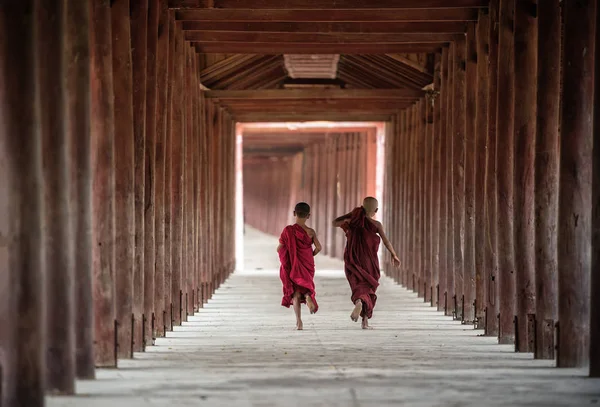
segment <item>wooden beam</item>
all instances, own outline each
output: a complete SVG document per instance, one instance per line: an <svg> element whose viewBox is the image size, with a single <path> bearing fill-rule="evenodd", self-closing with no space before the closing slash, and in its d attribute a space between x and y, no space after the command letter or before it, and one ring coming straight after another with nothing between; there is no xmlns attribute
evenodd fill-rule
<svg viewBox="0 0 600 407"><path fill-rule="evenodd" d="M477 21L477 10L464 8L456 9L449 8L435 9L406 9L402 10L360 9L322 10L290 9L282 9L260 10L253 7L246 9L198 9L178 10L175 14L177 20L192 21L214 21L283 22L380 22L455 21Z"/></svg>
<svg viewBox="0 0 600 407"><path fill-rule="evenodd" d="M353 114L349 112L312 112L308 113L288 112L255 112L253 113L232 114L233 119L238 122L285 122L290 121L297 122L320 121L339 121L350 122L354 121L358 122L369 121L389 121L392 115L372 112L364 112L357 114Z"/></svg>
<svg viewBox="0 0 600 407"><path fill-rule="evenodd" d="M354 8L373 9L418 9L441 8L479 8L488 6L488 0L404 0L400 2L396 0L373 0L366 2L362 2L354 0L287 0L283 1L279 0L170 0L168 5L172 8L205 8L228 9L250 8L257 9L313 9L317 10L330 9L350 9Z"/></svg>
<svg viewBox="0 0 600 407"><path fill-rule="evenodd" d="M435 33L347 33L343 32L339 33L309 33L303 32L299 33L293 32L280 33L272 32L243 32L221 31L186 31L185 36L186 40L201 43L221 42L246 43L301 43L305 44L320 43L331 43L356 44L379 43L383 44L390 43L434 43L454 41L458 39L459 34Z"/></svg>
<svg viewBox="0 0 600 407"><path fill-rule="evenodd" d="M318 44L274 42L270 43L259 42L253 43L227 42L213 43L205 43L193 42L197 52L204 53L258 54L283 54L287 53L300 54L330 53L349 54L378 54L401 53L433 53L439 51L446 42L421 44L403 43L345 44L341 43Z"/></svg>
<svg viewBox="0 0 600 407"><path fill-rule="evenodd" d="M422 90L408 89L327 89L315 88L313 89L268 90L223 90L209 91L205 93L206 97L224 100L243 100L250 99L254 100L285 99L386 99L415 99L423 96Z"/></svg>
<svg viewBox="0 0 600 407"><path fill-rule="evenodd" d="M465 33L465 23L461 21L423 22L292 22L254 21L250 22L238 21L183 21L182 28L187 31L208 32L212 31L223 32L277 32L306 33L456 33Z"/></svg>

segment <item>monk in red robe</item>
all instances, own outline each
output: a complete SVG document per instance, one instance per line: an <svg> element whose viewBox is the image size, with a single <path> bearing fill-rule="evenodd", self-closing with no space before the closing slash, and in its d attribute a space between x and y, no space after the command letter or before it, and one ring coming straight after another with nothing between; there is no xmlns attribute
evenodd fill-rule
<svg viewBox="0 0 600 407"><path fill-rule="evenodd" d="M301 304L306 303L311 314L316 313L318 309L314 281L315 267L314 258L321 250L321 245L314 230L306 225L306 221L310 218L310 207L307 203L301 202L296 205L294 210L295 224L286 226L281 234L277 250L281 264L280 271L280 278L283 284L283 293L282 306L289 308L292 304L296 315L297 322L296 326L298 330L303 330L303 325L301 318Z"/></svg>
<svg viewBox="0 0 600 407"><path fill-rule="evenodd" d="M373 219L378 210L378 201L372 197L368 197L363 200L363 205L346 214L336 218L333 222L334 227L341 227L345 232L347 239L344 255L345 273L352 291L351 298L354 308L351 314L351 319L356 322L360 316L362 320L362 329L370 329L368 321L372 316L377 298L376 291L379 284L380 272L378 256L378 251L381 239L390 252L394 266L399 267L400 261L385 234L381 223Z"/></svg>

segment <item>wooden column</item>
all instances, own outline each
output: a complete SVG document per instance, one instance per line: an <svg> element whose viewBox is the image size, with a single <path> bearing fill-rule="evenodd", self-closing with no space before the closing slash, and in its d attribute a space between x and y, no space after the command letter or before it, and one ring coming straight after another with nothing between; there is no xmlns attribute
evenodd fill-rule
<svg viewBox="0 0 600 407"><path fill-rule="evenodd" d="M595 148L593 157L592 184L592 259L591 289L590 292L595 294L591 295L590 310L590 336L589 341L590 345L590 377L600 377L600 347L594 344L600 343L600 296L596 293L600 293L600 148ZM597 146L600 145L599 135L600 117L600 36L599 27L596 25L595 50L595 79L594 124L595 128L593 144ZM600 8L596 1L596 23L600 17Z"/></svg>
<svg viewBox="0 0 600 407"><path fill-rule="evenodd" d="M492 0L489 10L490 16L489 49L487 115L488 123L486 137L485 178L485 226L484 271L486 299L485 326L485 334L491 336L498 336L499 321L497 317L499 313L498 282L498 256L497 236L498 224L497 212L498 206L497 189L497 147L496 130L498 71L499 0Z"/></svg>
<svg viewBox="0 0 600 407"><path fill-rule="evenodd" d="M157 54L159 7L159 0L148 0L147 27L147 70L146 74L145 141L145 150L144 165L145 169L144 190L144 315L146 320L143 341L144 346L152 342L155 311L155 271L156 257L155 224L156 150L157 126Z"/></svg>
<svg viewBox="0 0 600 407"><path fill-rule="evenodd" d="M466 90L465 101L466 105L465 116L465 165L464 169L465 179L465 207L464 261L464 269L463 292L464 297L459 304L462 310L461 318L466 323L474 323L475 317L475 311L473 305L476 295L475 240L475 203L476 175L478 171L476 164L477 134L478 68L478 61L476 27L476 22L468 23L466 39L466 76L471 79L466 82Z"/></svg>
<svg viewBox="0 0 600 407"><path fill-rule="evenodd" d="M145 197L146 113L147 36L148 0L140 0L130 2L131 43L133 90L132 98L133 108L133 122L135 177L134 187L135 195L135 241L133 287L134 340L133 345L133 351L138 352L143 350L144 335L142 329L144 314L144 288L145 266L144 259L145 247L144 243L145 233Z"/></svg>
<svg viewBox="0 0 600 407"><path fill-rule="evenodd" d="M407 265L405 279L406 288L410 289L414 288L412 283L414 272L416 268L415 257L415 188L415 175L416 135L416 122L417 108L414 104L410 109L408 114L409 128L409 139L408 148L409 154L407 183L408 181L408 200L407 217L408 221L407 234Z"/></svg>
<svg viewBox="0 0 600 407"><path fill-rule="evenodd" d="M0 298L0 320L7 329L0 330L0 343L5 351L1 357L3 372L2 404L7 406L24 407L40 407L44 405L45 377L45 345L44 242L42 226L44 222L42 159L40 124L40 107L37 101L39 86L36 80L36 73L42 66L36 67L36 29L35 1L25 0L2 5L0 9L0 37L12 39L3 41L0 50L0 80L3 85L0 89L0 103L3 107L2 118L0 122L0 161L2 165L2 176L0 180L0 234L3 238L0 244L0 279L2 294Z"/></svg>
<svg viewBox="0 0 600 407"><path fill-rule="evenodd" d="M490 15L487 10L480 10L477 25L477 85L475 141L475 160L474 167L476 172L475 185L475 294L475 308L474 313L476 328L484 328L483 323L485 319L485 311L487 296L485 289L485 281L487 274L485 270L485 250L487 238L486 234L485 219L486 198L485 194L486 182L486 151L491 147L486 144L488 132L488 107L489 83L488 79L489 57Z"/></svg>
<svg viewBox="0 0 600 407"><path fill-rule="evenodd" d="M156 78L157 89L156 116L155 187L155 291L154 305L156 320L154 334L158 336L165 336L164 328L167 323L164 317L167 306L165 302L165 264L166 260L165 251L165 231L166 195L170 193L166 188L166 157L167 113L168 109L167 98L169 79L168 65L169 55L169 16L168 5L165 0L159 0L159 10L157 40L157 50L156 59L157 63Z"/></svg>
<svg viewBox="0 0 600 407"><path fill-rule="evenodd" d="M537 66L537 124L535 166L535 303L536 332L535 358L544 359L554 359L554 325L557 318L558 289L557 284L557 232L558 210L558 182L560 139L560 75L561 31L561 8L559 0L553 0L538 3L538 46L537 50L539 62Z"/></svg>
<svg viewBox="0 0 600 407"><path fill-rule="evenodd" d="M440 180L441 176L440 165L441 138L443 135L441 129L441 118L444 107L443 104L443 97L445 90L442 85L443 80L442 75L443 68L442 55L438 54L436 57L436 67L434 77L434 90L439 93L434 96L433 119L434 120L431 138L431 161L430 184L430 217L429 234L431 242L430 257L430 264L431 268L430 277L430 301L432 306L437 305L437 290L439 282L440 242L439 230L440 216Z"/></svg>
<svg viewBox="0 0 600 407"><path fill-rule="evenodd" d="M67 132L64 119L66 111L66 102L64 61L62 56L65 50L64 37L65 33L64 4L60 1L47 1L36 8L38 29L37 48L40 66L45 67L37 71L41 109L42 163L44 179L44 246L46 276L45 297L46 307L46 387L48 392L59 394L73 394L75 381L74 348L74 298L73 275L74 269L71 219L71 181L70 177L71 157L71 131Z"/></svg>
<svg viewBox="0 0 600 407"><path fill-rule="evenodd" d="M130 5L130 0L119 0L111 2L112 20L112 48L114 91L114 106L115 198L115 213L116 223L115 236L116 276L115 280L116 288L116 315L118 323L118 357L123 358L133 358L132 347L133 336L132 325L133 301L133 277L135 244L134 157L131 60L130 25L129 13ZM100 26L95 30L99 34ZM100 185L99 178L96 183Z"/></svg>
<svg viewBox="0 0 600 407"><path fill-rule="evenodd" d="M449 48L445 47L442 49L441 91L439 99L440 104L439 147L439 157L440 161L439 178L439 224L438 231L439 235L438 286L436 289L437 307L438 312L444 310L444 295L446 291L446 279L448 263L447 233L448 225L448 206L447 193L448 175L447 168L449 140L449 135L447 131L448 116L451 105L449 104L451 92L449 78Z"/></svg>
<svg viewBox="0 0 600 407"><path fill-rule="evenodd" d="M500 0L499 17L498 77L497 88L497 153L498 231L499 293L499 331L499 342L503 344L514 344L514 329L513 320L515 312L515 260L513 226L514 215L513 200L514 130L514 115L515 111L514 98L515 91L514 48L514 24L513 17L515 6L515 0Z"/></svg>
<svg viewBox="0 0 600 407"><path fill-rule="evenodd" d="M561 125L558 240L558 308L559 324L557 367L583 367L589 363L590 349L589 335L590 321L590 281L591 267L592 177L594 93L594 61L596 0L579 2L567 2L563 3L564 47L562 70L563 92L561 104Z"/></svg>
<svg viewBox="0 0 600 407"><path fill-rule="evenodd" d="M454 283L454 238L453 197L452 193L454 180L453 167L454 127L454 111L456 103L454 98L456 83L454 75L455 67L455 51L456 45L452 44L448 53L448 102L446 132L446 221L446 247L447 251L446 260L446 278L444 292L444 307L446 315L450 315L453 309Z"/></svg>
<svg viewBox="0 0 600 407"><path fill-rule="evenodd" d="M114 34L119 31L113 27L109 1L98 0L93 3L90 21L94 22L91 34L91 115L90 124L92 160L92 225L92 256L93 284L83 281L77 285L77 295L85 295L85 292L79 292L80 286L90 284L93 290L94 325L79 338L88 344L91 339L95 347L95 365L99 367L116 367L117 362L115 332L118 317L116 305L121 293L119 284L121 276L126 274L131 276L131 257L128 261L124 257L119 265L125 269L116 269L117 256L133 246L124 240L118 241L115 217L125 201L124 196L117 195L119 190L115 184L115 171L121 169L119 180L132 181L128 176L127 168L132 172L132 157L124 157L127 151L132 152L132 139L118 139L119 150L116 155L116 136L124 133L122 125L118 134L116 130L115 99L117 82L113 80L113 72L117 55L113 50ZM85 361L78 361L78 376L82 378L93 378L93 369L90 365L90 355L88 351L84 354L79 354ZM85 329L86 323L81 320L90 316L82 309L78 309L78 329ZM82 195L88 195L82 186L79 192ZM127 225L124 220L121 227L125 229ZM132 184L127 184L131 193ZM128 219L133 220L132 211ZM83 270L78 268L77 275Z"/></svg>
<svg viewBox="0 0 600 407"><path fill-rule="evenodd" d="M534 218L535 214L534 199L535 142L536 132L537 92L537 25L536 10L532 8L530 0L517 0L515 11L515 100L519 107L515 112L514 134L515 140L514 204L515 262L516 290L516 351L533 352L533 332L528 332L528 318L533 317L535 310L535 231Z"/></svg>
<svg viewBox="0 0 600 407"><path fill-rule="evenodd" d="M455 318L459 318L461 314L461 303L464 293L464 249L465 221L464 217L465 209L465 170L466 100L466 40L461 38L455 42L454 63L454 87L453 132L453 183L452 187L453 203L453 223L454 271L454 294L448 298L453 300L451 308L456 312Z"/></svg>
<svg viewBox="0 0 600 407"><path fill-rule="evenodd" d="M93 379L95 375L94 362L94 331L93 286L92 279L93 273L92 184L93 180L91 151L90 117L92 112L90 84L92 65L101 69L111 77L111 85L105 85L109 95L112 95L112 62L110 52L104 52L98 63L96 57L91 61L91 30L95 30L95 25L91 25L90 15L93 5L75 0L69 0L66 4L65 22L66 26L65 48L67 83L67 130L70 134L70 141L73 142L74 164L78 170L71 173L78 174L73 185L72 194L75 198L75 205L71 208L75 219L73 240L75 253L74 286L75 362L75 374L82 379ZM108 251L108 258L112 261L109 303L111 312L106 322L111 329L110 324L114 317L114 141L110 138L109 149L110 160L102 170L110 173L109 184L110 194L108 198L109 216ZM106 33L103 38L103 45L111 50L110 23L110 10L104 5L103 14L98 17L99 22L108 23L108 27L102 27ZM110 128L110 135L114 138L114 120L111 108L111 117L106 120Z"/></svg>

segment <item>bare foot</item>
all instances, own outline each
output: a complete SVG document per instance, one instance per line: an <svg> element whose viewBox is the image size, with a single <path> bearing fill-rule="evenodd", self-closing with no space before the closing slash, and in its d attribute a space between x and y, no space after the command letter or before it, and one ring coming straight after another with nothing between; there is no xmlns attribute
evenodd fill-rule
<svg viewBox="0 0 600 407"><path fill-rule="evenodd" d="M303 325L302 321L298 321L297 324L297 330L303 330Z"/></svg>
<svg viewBox="0 0 600 407"><path fill-rule="evenodd" d="M361 300L357 300L355 303L355 306L351 314L351 320L355 322L357 322L359 317L362 310L362 302Z"/></svg>
<svg viewBox="0 0 600 407"><path fill-rule="evenodd" d="M307 307L308 307L311 314L314 314L315 312L315 305L311 297L307 295L305 298L306 300Z"/></svg>
<svg viewBox="0 0 600 407"><path fill-rule="evenodd" d="M373 329L373 327L369 326L368 323L368 319L367 317L363 317L362 322L362 329Z"/></svg>

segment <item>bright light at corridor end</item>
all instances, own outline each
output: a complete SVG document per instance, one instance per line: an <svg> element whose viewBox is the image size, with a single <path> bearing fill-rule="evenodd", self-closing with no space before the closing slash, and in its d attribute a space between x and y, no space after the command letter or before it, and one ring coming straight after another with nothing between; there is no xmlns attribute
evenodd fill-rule
<svg viewBox="0 0 600 407"><path fill-rule="evenodd" d="M296 131L300 132L310 130L333 131L357 131L376 128L377 143L376 160L376 198L379 202L383 202L384 167L386 122L346 122L313 121L309 122L268 122L236 123L236 154L235 158L236 176L236 220L235 224L236 270L244 270L244 230L243 175L243 132L259 132L274 133L278 130L287 131Z"/></svg>

